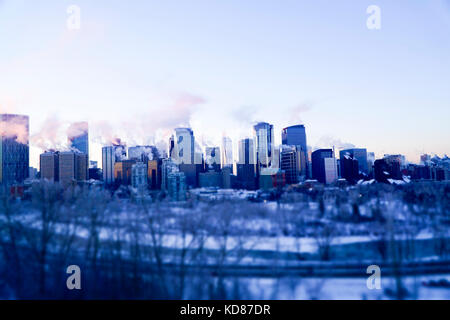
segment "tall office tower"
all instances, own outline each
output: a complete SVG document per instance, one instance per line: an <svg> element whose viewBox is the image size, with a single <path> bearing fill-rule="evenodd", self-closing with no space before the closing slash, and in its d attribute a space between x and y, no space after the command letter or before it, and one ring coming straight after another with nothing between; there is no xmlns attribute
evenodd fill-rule
<svg viewBox="0 0 450 320"><path fill-rule="evenodd" d="M247 138L239 141L239 156L238 163L241 164L249 164L256 165L256 157L254 144L254 140L252 139Z"/></svg>
<svg viewBox="0 0 450 320"><path fill-rule="evenodd" d="M168 188L168 176L170 173L179 171L178 168L177 164L170 158L166 159L162 159L161 170L161 189L163 190L167 190Z"/></svg>
<svg viewBox="0 0 450 320"><path fill-rule="evenodd" d="M169 142L174 147L170 150L170 156L173 161L178 165L179 171L184 172L185 176L186 185L192 187L197 187L198 183L198 166L196 162L197 159L195 149L195 141L193 131L189 128L176 128L174 135Z"/></svg>
<svg viewBox="0 0 450 320"><path fill-rule="evenodd" d="M221 161L220 156L220 148L218 147L207 147L205 148L206 160L206 169L209 170L213 170L219 172L220 172L220 165Z"/></svg>
<svg viewBox="0 0 450 320"><path fill-rule="evenodd" d="M300 181L301 171L301 151L294 145L284 145L281 149L281 159L280 168L285 172L286 182L288 184L295 184Z"/></svg>
<svg viewBox="0 0 450 320"><path fill-rule="evenodd" d="M336 159L333 154L333 158L324 158L325 179L325 183L328 184L334 183L338 178L337 169L337 163Z"/></svg>
<svg viewBox="0 0 450 320"><path fill-rule="evenodd" d="M133 160L144 162L148 162L150 160L156 160L160 158L160 155L157 148L154 146L135 146L133 147L129 147L128 150L128 159Z"/></svg>
<svg viewBox="0 0 450 320"><path fill-rule="evenodd" d="M186 199L186 178L184 173L182 172L172 172L168 174L168 193L172 200L177 201L182 201Z"/></svg>
<svg viewBox="0 0 450 320"><path fill-rule="evenodd" d="M330 183L329 181L333 180L334 176L338 177L337 176L337 165L334 157L334 153L332 149L320 149L312 152L312 177L322 183ZM324 160L330 158L333 160Z"/></svg>
<svg viewBox="0 0 450 320"><path fill-rule="evenodd" d="M389 154L385 154L384 157L389 163L398 163L400 170L405 169L407 164L405 156L400 154L391 155Z"/></svg>
<svg viewBox="0 0 450 320"><path fill-rule="evenodd" d="M58 161L59 163L59 180L64 187L75 182L86 181L88 178L88 158L87 154L76 152L70 151L65 152L60 152Z"/></svg>
<svg viewBox="0 0 450 320"><path fill-rule="evenodd" d="M131 170L131 183L133 187L137 189L142 191L147 189L148 183L148 173L147 166L145 163L139 162L134 164L133 163Z"/></svg>
<svg viewBox="0 0 450 320"><path fill-rule="evenodd" d="M342 155L342 152L339 160L341 177L345 179L350 183L352 184L356 183L359 179L359 161L352 156L348 154Z"/></svg>
<svg viewBox="0 0 450 320"><path fill-rule="evenodd" d="M116 162L121 161L126 159L126 146L119 144L111 146L107 146L102 148L102 159L103 179L106 184L112 184L114 181L114 167Z"/></svg>
<svg viewBox="0 0 450 320"><path fill-rule="evenodd" d="M358 165L359 171L366 175L370 174L369 173L367 159L367 150L362 148L350 148L352 149L348 149L342 150L340 152L340 158L342 158L346 155L350 156L358 161Z"/></svg>
<svg viewBox="0 0 450 320"><path fill-rule="evenodd" d="M0 114L0 185L9 186L16 183L22 183L28 177L29 171L29 116L10 114Z"/></svg>
<svg viewBox="0 0 450 320"><path fill-rule="evenodd" d="M252 139L248 139L239 140L239 157L237 165L237 183L239 187L246 189L256 189L255 178L256 169L255 160L255 154L254 143Z"/></svg>
<svg viewBox="0 0 450 320"><path fill-rule="evenodd" d="M233 153L232 140L228 137L224 136L222 139L221 159L222 163L222 167L232 167L233 165Z"/></svg>
<svg viewBox="0 0 450 320"><path fill-rule="evenodd" d="M388 167L388 170L384 170L388 172L389 172L389 178L396 179L402 179L402 170L405 169L406 165L406 161L404 156L399 154L400 155L385 155L383 159L385 163ZM378 166L383 165L380 161ZM380 177L381 176L378 171L378 177ZM378 160L374 162L377 163ZM381 180L376 179L379 181ZM374 173L377 174L377 172Z"/></svg>
<svg viewBox="0 0 450 320"><path fill-rule="evenodd" d="M163 160L160 159L156 160L149 160L147 164L148 176L148 182L150 186L151 189L160 189L162 181L161 180L161 176L162 172L161 171L162 161Z"/></svg>
<svg viewBox="0 0 450 320"><path fill-rule="evenodd" d="M136 162L135 160L121 160L123 161L119 161L115 162L114 167L114 181L122 185L131 185L132 167Z"/></svg>
<svg viewBox="0 0 450 320"><path fill-rule="evenodd" d="M89 156L89 143L88 126L88 122L77 122L72 124L71 124L67 132L69 143L72 149L79 152L83 153Z"/></svg>
<svg viewBox="0 0 450 320"><path fill-rule="evenodd" d="M76 165L75 154L74 152L60 152L59 155L59 178L61 183L65 186L69 185L70 184L75 180L75 170Z"/></svg>
<svg viewBox="0 0 450 320"><path fill-rule="evenodd" d="M75 155L76 163L76 173L75 177L76 181L85 181L89 180L89 165L88 154L82 153L77 153L76 151Z"/></svg>
<svg viewBox="0 0 450 320"><path fill-rule="evenodd" d="M178 164L194 164L194 148L195 142L193 132L190 128L175 128L175 135L170 138L169 145L169 156Z"/></svg>
<svg viewBox="0 0 450 320"><path fill-rule="evenodd" d="M256 151L257 171L259 174L260 170L258 170L262 167L266 168L271 167L272 163L273 151L274 138L273 125L264 122L260 122L254 126L254 134L256 146Z"/></svg>
<svg viewBox="0 0 450 320"><path fill-rule="evenodd" d="M296 146L298 151L300 151L300 160L301 170L300 174L303 176L308 176L309 167L308 164L308 154L306 134L305 127L304 125L296 125L287 127L282 130L282 145L289 145Z"/></svg>
<svg viewBox="0 0 450 320"><path fill-rule="evenodd" d="M392 179L396 173L397 169L399 169L399 165L398 168L394 168L385 158L383 159L377 159L374 164L374 179L378 182L384 183L388 183L388 179Z"/></svg>
<svg viewBox="0 0 450 320"><path fill-rule="evenodd" d="M108 146L102 148L102 163L103 177L103 181L107 184L112 184L114 180L114 167L116 158L115 155L115 151L114 146Z"/></svg>
<svg viewBox="0 0 450 320"><path fill-rule="evenodd" d="M56 152L50 151L48 152L42 153L40 156L40 171L41 179L45 179L50 181L55 182L59 181L59 152Z"/></svg>

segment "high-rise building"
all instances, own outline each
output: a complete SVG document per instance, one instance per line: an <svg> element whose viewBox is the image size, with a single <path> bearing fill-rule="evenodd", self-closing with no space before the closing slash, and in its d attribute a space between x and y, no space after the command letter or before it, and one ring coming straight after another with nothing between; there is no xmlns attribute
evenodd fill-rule
<svg viewBox="0 0 450 320"><path fill-rule="evenodd" d="M161 169L162 161L163 160L160 159L156 160L149 160L147 166L148 174L148 182L150 186L151 189L161 189L161 183L162 185L161 176L162 174Z"/></svg>
<svg viewBox="0 0 450 320"><path fill-rule="evenodd" d="M178 168L177 164L170 158L166 159L162 159L161 170L161 189L164 190L168 190L168 177L170 173L179 171Z"/></svg>
<svg viewBox="0 0 450 320"><path fill-rule="evenodd" d="M182 172L172 172L168 174L168 193L170 197L173 201L182 201L186 199L186 178L184 173Z"/></svg>
<svg viewBox="0 0 450 320"><path fill-rule="evenodd" d="M233 165L233 151L232 140L228 137L224 136L222 139L221 158L222 163L222 167L232 167Z"/></svg>
<svg viewBox="0 0 450 320"><path fill-rule="evenodd" d="M184 173L185 174L186 184L188 187L194 188L198 187L198 181L199 173L203 171L204 170L200 171L199 170L200 165L194 164L186 164L182 163L178 165L179 171Z"/></svg>
<svg viewBox="0 0 450 320"><path fill-rule="evenodd" d="M131 183L133 187L139 190L146 190L148 185L148 175L147 166L145 163L139 162L132 165L131 174Z"/></svg>
<svg viewBox="0 0 450 320"><path fill-rule="evenodd" d="M317 180L322 183L326 183L333 180L335 175L337 178L337 165L334 157L334 153L332 149L318 149L312 153L312 178ZM330 158L333 160L324 160Z"/></svg>
<svg viewBox="0 0 450 320"><path fill-rule="evenodd" d="M195 141L192 129L188 128L175 128L175 135L170 138L169 145L169 155L175 163L180 164L194 164Z"/></svg>
<svg viewBox="0 0 450 320"><path fill-rule="evenodd" d="M75 177L77 181L85 181L89 180L89 165L88 154L83 153L79 153L75 152L75 158L77 162L76 167L76 175Z"/></svg>
<svg viewBox="0 0 450 320"><path fill-rule="evenodd" d="M376 159L374 165L374 177L376 181L383 183L388 183L388 179L392 179L393 177L392 173L396 173L392 171L396 171L388 162L386 159Z"/></svg>
<svg viewBox="0 0 450 320"><path fill-rule="evenodd" d="M192 129L188 128L175 128L175 134L170 138L169 145L169 156L178 166L179 171L185 174L184 178L187 186L196 188L198 185L198 174L201 172L204 165L202 156L199 157L195 149L195 138Z"/></svg>
<svg viewBox="0 0 450 320"><path fill-rule="evenodd" d="M71 124L67 132L68 136L69 143L72 149L79 152L83 153L89 156L89 143L88 126L88 122L78 122Z"/></svg>
<svg viewBox="0 0 450 320"><path fill-rule="evenodd" d="M274 136L273 125L264 122L260 122L254 126L254 134L256 146L256 152L257 172L259 173L261 168L269 168L272 164L273 152Z"/></svg>
<svg viewBox="0 0 450 320"><path fill-rule="evenodd" d="M115 155L114 146L108 146L102 148L102 161L103 179L106 185L107 184L112 184L114 180L114 167L116 158Z"/></svg>
<svg viewBox="0 0 450 320"><path fill-rule="evenodd" d="M134 160L124 160L116 162L115 161L114 168L114 179L115 183L123 185L130 185L131 183L132 171L132 166L137 162Z"/></svg>
<svg viewBox="0 0 450 320"><path fill-rule="evenodd" d="M402 171L405 167L405 157L402 155L385 155L384 159L379 159L375 161L374 170L375 179L380 182L385 182L389 179L394 179L398 180L402 179Z"/></svg>
<svg viewBox="0 0 450 320"><path fill-rule="evenodd" d="M300 167L301 165L300 175L304 176L308 176L308 154L306 134L305 125L295 125L293 126L287 127L282 130L282 144L287 145L296 146L298 151L300 152Z"/></svg>
<svg viewBox="0 0 450 320"><path fill-rule="evenodd" d="M325 178L325 183L328 184L334 183L338 178L337 169L337 163L335 158L334 156L330 158L323 158L324 162Z"/></svg>
<svg viewBox="0 0 450 320"><path fill-rule="evenodd" d="M0 114L0 184L3 185L9 186L16 183L23 183L28 176L29 172L29 116L10 114Z"/></svg>
<svg viewBox="0 0 450 320"><path fill-rule="evenodd" d="M349 154L342 154L341 152L341 156L339 160L341 177L345 179L350 183L352 184L356 183L359 179L359 171L360 173L358 161L359 163L359 161Z"/></svg>
<svg viewBox="0 0 450 320"><path fill-rule="evenodd" d="M65 152L60 152L58 161L59 167L59 180L63 186L66 186L73 183L88 180L88 158L87 154L71 151Z"/></svg>
<svg viewBox="0 0 450 320"><path fill-rule="evenodd" d="M107 146L102 148L102 161L103 179L106 184L112 184L114 181L114 171L115 163L126 159L126 149L125 145L121 145L120 143L112 146Z"/></svg>
<svg viewBox="0 0 450 320"><path fill-rule="evenodd" d="M301 151L294 145L284 145L281 149L281 161L280 168L285 172L286 182L288 184L295 184L299 182L301 174Z"/></svg>
<svg viewBox="0 0 450 320"><path fill-rule="evenodd" d="M342 159L345 155L349 155L352 158L357 160L358 162L358 167L360 172L366 175L370 174L369 173L368 166L368 161L367 150L362 148L352 148L350 149L341 150L340 153L340 159Z"/></svg>
<svg viewBox="0 0 450 320"><path fill-rule="evenodd" d="M48 152L42 153L40 156L40 173L41 179L45 179L50 181L55 182L59 181L59 152L50 151Z"/></svg>
<svg viewBox="0 0 450 320"><path fill-rule="evenodd" d="M400 154L396 154L392 155L388 154L385 154L384 157L389 163L398 163L400 170L405 169L407 165L405 156Z"/></svg>
<svg viewBox="0 0 450 320"><path fill-rule="evenodd" d="M255 172L256 174L255 158L255 154L254 143L252 139L247 139L239 140L239 157L237 165L237 179L236 183L239 188L250 189L255 189L256 187Z"/></svg>
<svg viewBox="0 0 450 320"><path fill-rule="evenodd" d="M220 166L221 162L220 155L220 148L218 147L207 147L205 148L206 160L206 165L207 169L212 169L217 172L220 172Z"/></svg>
<svg viewBox="0 0 450 320"><path fill-rule="evenodd" d="M256 156L255 151L254 140L252 139L247 138L239 141L239 155L238 164L247 164L256 165Z"/></svg>

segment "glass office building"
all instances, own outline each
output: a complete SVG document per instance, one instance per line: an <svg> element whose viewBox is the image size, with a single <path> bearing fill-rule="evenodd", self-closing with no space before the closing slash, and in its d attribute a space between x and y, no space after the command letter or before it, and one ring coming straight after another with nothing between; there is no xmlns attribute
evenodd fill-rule
<svg viewBox="0 0 450 320"><path fill-rule="evenodd" d="M6 186L23 183L26 178L28 178L29 170L29 116L10 114L0 114L0 184Z"/></svg>

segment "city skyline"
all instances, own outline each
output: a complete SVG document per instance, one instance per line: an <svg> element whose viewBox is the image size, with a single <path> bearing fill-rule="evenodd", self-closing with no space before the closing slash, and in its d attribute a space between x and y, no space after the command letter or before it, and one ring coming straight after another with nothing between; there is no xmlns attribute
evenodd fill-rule
<svg viewBox="0 0 450 320"><path fill-rule="evenodd" d="M450 67L450 7L446 0L421 3L377 1L382 13L381 30L368 30L366 25L368 1L326 3L327 11L322 4L287 2L281 6L266 2L261 3L213 2L177 3L140 2L132 6L116 2L105 4L76 1L81 10L81 28L75 32L66 28L68 2L31 3L23 1L0 1L0 35L5 42L0 57L0 72L8 76L0 78L0 111L25 114L30 116L30 164L37 168L40 153L50 146L56 148L67 142L66 132L69 123L89 120L91 159L101 163L101 148L109 138L121 138L128 146L154 144L164 140L177 126L191 126L201 146L220 146L223 132L233 140L235 154L238 140L251 135L251 126L259 120L274 124L275 144L280 144L282 128L304 123L308 132L308 143L312 148L343 147L361 147L376 153L377 158L385 154L400 153L416 164L423 153L443 155L450 149L449 105L450 97L446 81ZM28 23L16 25L19 20Z"/></svg>
<svg viewBox="0 0 450 320"><path fill-rule="evenodd" d="M40 154L39 171L29 166L29 119L28 115L0 114L0 184L8 186L33 181L37 178L58 183L65 187L78 183L103 184L105 188L115 188L132 185L141 197L145 197L146 190L162 188L170 193L173 200L182 202L185 198L185 187L195 188L199 187L233 189L279 189L286 186L316 182L327 185L348 183L352 184L373 183L405 184L415 180L430 180L445 181L450 179L449 160L447 154L443 158L421 155L421 165L411 164L403 154L387 154L376 160L373 152L367 152L367 148L353 148L339 149L337 159L335 146L313 150L307 147L307 132L304 125L295 125L284 128L281 132L282 144L276 146L273 125L266 122L259 122L253 126L253 139L247 138L237 140L238 160L221 158L221 154L231 154L233 147L232 140L224 135L222 149L218 146L200 147L191 128L175 128L169 139L166 150L150 145L128 146L117 136L108 146L102 147L102 168L98 168L98 161L89 161L89 125L86 121L71 124L67 133L68 149L48 150Z"/></svg>
<svg viewBox="0 0 450 320"><path fill-rule="evenodd" d="M226 135L222 137L222 143L217 145L211 144L204 144L204 135L201 135L202 145L199 144L194 131L189 127L183 127L173 128L172 133L168 135L168 143L165 141L159 141L154 144L143 145L135 144L129 144L116 135L111 141L100 146L100 159L90 159L97 163L101 163L101 167L103 170L104 149L120 147L123 153L121 158L126 159L134 159L130 152L148 155L151 153L159 158L167 153L167 156L180 162L185 163L181 158L177 160L178 157L177 142L171 148L171 144L179 139L176 132L184 134L187 133L191 136L192 141L190 141L192 152L188 154L188 158L191 159L190 163L201 163L205 160L208 164L208 149L218 149L219 160L215 160L218 165L226 166L221 159L224 145L223 142L225 139L228 143L227 148L231 148L232 152L237 151L232 158L234 164L240 164L239 153L240 143L248 139L252 140L255 145L259 145L259 134L256 134L256 128L270 128L264 129L263 135L273 136L271 144L266 140L262 141L263 145L267 143L267 147L280 152L280 148L294 146L297 144L292 141L288 142L284 137L286 130L301 127L304 136L309 136L306 132L306 125L302 124L293 125L280 130L279 134L281 139L273 139L277 135L272 124L265 122L256 122L248 131L253 131L253 135L244 135L235 140ZM81 153L96 154L98 150L92 150L89 146L89 130L87 121L67 123L68 130L65 136L57 137L61 140L67 140L67 143L44 148L39 152L37 166L33 166L30 160L30 167L36 168L40 168L40 156L47 152L64 152L71 151L77 153ZM335 159L342 159L344 154L351 150L363 150L367 154L368 149L363 146L358 146L348 143L344 143L339 145L339 141L332 141L333 145L312 146L307 144L308 149L306 153L324 149L334 150L333 152ZM22 139L29 139L28 132L23 132L21 123L18 127L14 121L11 125L2 122L0 127L9 138L12 138L20 144L25 143L30 150L33 148L32 142L28 141L22 143ZM391 155L400 155L404 157L406 162L416 164L423 162L423 156L430 156L426 153L420 154L420 161L412 161L400 153L394 152L391 154L386 153L374 156L381 159ZM28 115L4 113L3 116L8 117L24 117L29 119ZM431 156L438 156L446 157L448 153L439 154L432 152ZM84 146L81 148L76 146L73 141L78 141ZM308 154L303 154L301 163L305 162ZM196 158L195 154L202 154L202 159ZM127 151L131 154L127 158ZM297 146L302 149L301 144ZM154 157L150 155L149 160ZM44 143L41 139L39 143Z"/></svg>

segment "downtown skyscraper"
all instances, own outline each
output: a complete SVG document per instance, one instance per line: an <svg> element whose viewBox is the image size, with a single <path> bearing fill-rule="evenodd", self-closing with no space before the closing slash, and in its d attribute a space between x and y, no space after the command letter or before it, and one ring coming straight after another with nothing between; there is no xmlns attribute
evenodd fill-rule
<svg viewBox="0 0 450 320"><path fill-rule="evenodd" d="M195 149L194 148L195 143L194 136L192 129L188 128L175 128L175 134L170 138L169 145L169 156L178 164L194 164Z"/></svg>
<svg viewBox="0 0 450 320"><path fill-rule="evenodd" d="M225 166L232 167L233 165L233 149L232 140L228 137L224 136L222 139L221 155L222 167L227 167Z"/></svg>
<svg viewBox="0 0 450 320"><path fill-rule="evenodd" d="M336 160L334 156L334 149L318 149L312 153L312 177L321 183L328 184L332 183L337 180L337 165Z"/></svg>
<svg viewBox="0 0 450 320"><path fill-rule="evenodd" d="M254 140L247 138L239 141L239 159L236 167L237 169L237 180L240 187L246 189L255 189L256 187L255 181L256 167Z"/></svg>
<svg viewBox="0 0 450 320"><path fill-rule="evenodd" d="M272 163L274 144L274 134L273 125L264 122L260 122L254 126L254 138L256 145L256 153L257 169L259 173L261 168L267 168L271 167Z"/></svg>
<svg viewBox="0 0 450 320"><path fill-rule="evenodd" d="M77 122L72 124L71 124L68 130L68 138L70 146L74 150L85 154L89 156L89 143L88 122Z"/></svg>
<svg viewBox="0 0 450 320"><path fill-rule="evenodd" d="M22 183L28 177L29 171L29 116L11 114L0 114L0 185L9 186L16 183Z"/></svg>
<svg viewBox="0 0 450 320"><path fill-rule="evenodd" d="M307 176L308 170L308 163L307 146L306 131L304 125L295 125L293 126L287 127L282 130L282 144L296 147L300 154L299 160L300 166L300 175Z"/></svg>
<svg viewBox="0 0 450 320"><path fill-rule="evenodd" d="M126 157L126 146L121 144L120 139L111 146L106 146L102 148L102 161L103 177L103 181L107 184L112 184L114 181L114 168L116 162L124 160Z"/></svg>

